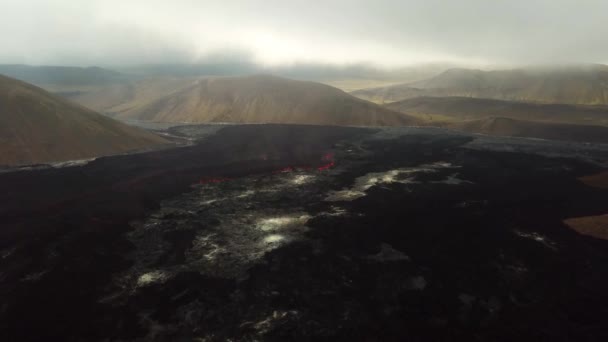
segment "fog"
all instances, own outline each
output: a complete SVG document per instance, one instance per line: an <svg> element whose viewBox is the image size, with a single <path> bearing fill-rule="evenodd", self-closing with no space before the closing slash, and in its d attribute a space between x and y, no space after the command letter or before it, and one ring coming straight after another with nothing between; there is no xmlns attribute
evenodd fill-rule
<svg viewBox="0 0 608 342"><path fill-rule="evenodd" d="M449 2L436 0L329 0L316 2L293 0L225 0L221 1L195 0L156 1L152 0L0 0L0 29L3 33L0 63L71 65L109 65L195 63L208 60L227 59L268 66L290 65L296 63L315 63L344 65L365 64L386 68L392 68L421 63L452 63L469 66L535 64L592 63L608 63L608 44L603 43L608 30L605 20L608 2L601 0L512 0L508 1L466 0Z"/></svg>

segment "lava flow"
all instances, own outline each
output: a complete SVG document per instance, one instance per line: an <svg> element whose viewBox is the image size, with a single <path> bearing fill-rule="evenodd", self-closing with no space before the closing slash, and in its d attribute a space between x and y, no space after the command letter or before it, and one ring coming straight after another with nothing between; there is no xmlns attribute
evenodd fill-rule
<svg viewBox="0 0 608 342"><path fill-rule="evenodd" d="M230 180L229 178L221 177L204 177L199 180L199 184L212 184L224 182Z"/></svg>
<svg viewBox="0 0 608 342"><path fill-rule="evenodd" d="M334 153L328 152L321 157L321 161L325 163L315 168L319 171L324 171L328 170L332 168L336 165L334 158ZM313 170L313 166L288 166L272 171L273 174L288 173L298 171L309 171ZM205 177L201 178L198 184L214 184L224 182L230 180L230 178L220 177ZM262 158L267 161L267 156L265 153Z"/></svg>
<svg viewBox="0 0 608 342"><path fill-rule="evenodd" d="M331 152L327 152L322 158L323 161L327 162L327 163L318 167L318 171L324 171L329 169L335 166L334 154Z"/></svg>
<svg viewBox="0 0 608 342"><path fill-rule="evenodd" d="M328 152L322 156L321 161L326 163L316 167L318 171L324 171L334 167L335 166L334 153ZM301 170L309 171L314 168L310 166L288 166L283 168L273 171L273 173L286 173Z"/></svg>

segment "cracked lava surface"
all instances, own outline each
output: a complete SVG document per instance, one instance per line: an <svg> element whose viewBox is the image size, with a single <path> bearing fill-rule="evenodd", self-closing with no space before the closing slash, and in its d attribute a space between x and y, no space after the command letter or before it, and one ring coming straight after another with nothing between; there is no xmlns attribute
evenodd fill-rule
<svg viewBox="0 0 608 342"><path fill-rule="evenodd" d="M575 154L556 156L563 146L494 140L431 129L370 129L277 125L250 125L225 127L214 134L197 133L197 126L172 128L172 133L204 137L192 146L138 155L101 158L82 166L14 172L0 175L0 206L4 224L0 248L1 334L12 340L58 339L63 340L210 341L361 340L367 341L440 340L510 341L515 340L602 340L607 338L608 241L577 233L566 224L570 218L602 216L608 213L608 190L587 185L578 178L604 172L608 147L592 146L578 159Z"/></svg>

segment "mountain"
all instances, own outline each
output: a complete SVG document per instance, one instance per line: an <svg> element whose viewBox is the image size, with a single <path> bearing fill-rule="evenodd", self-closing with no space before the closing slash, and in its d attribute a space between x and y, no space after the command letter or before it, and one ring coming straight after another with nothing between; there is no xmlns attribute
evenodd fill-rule
<svg viewBox="0 0 608 342"><path fill-rule="evenodd" d="M51 94L40 88L17 80L0 75L0 165L15 165L52 162L87 158L149 148L167 143L166 140L154 134L123 124Z"/></svg>
<svg viewBox="0 0 608 342"><path fill-rule="evenodd" d="M89 88L82 91L68 92L61 93L62 96L72 101L99 112L114 114L141 107L157 99L168 95L190 86L198 79L192 78L163 78L152 78L111 84L103 86Z"/></svg>
<svg viewBox="0 0 608 342"><path fill-rule="evenodd" d="M530 102L593 105L608 105L608 66L602 65L575 66L546 68L531 68L508 70L488 71L465 69L450 69L434 77L421 81L384 87L365 89L352 92L354 96L379 103L388 103L421 96L453 96L497 99Z"/></svg>
<svg viewBox="0 0 608 342"><path fill-rule="evenodd" d="M447 124L445 127L461 131L496 136L506 136L536 138L555 140L584 142L599 143L608 143L608 127L583 125L563 124L538 122L512 119L511 118L488 118Z"/></svg>
<svg viewBox="0 0 608 342"><path fill-rule="evenodd" d="M127 76L118 72L97 67L89 67L85 68L77 67L47 66L11 65L0 65L0 74L42 87L49 86L85 86L110 84L126 80Z"/></svg>
<svg viewBox="0 0 608 342"><path fill-rule="evenodd" d="M410 114L435 123L468 120L476 120L491 117L502 117L521 120L527 120L544 122L577 124L598 125L608 126L608 106L591 106L556 104L539 104L520 102L489 99L482 99L466 97L419 97L391 103L384 106L390 109Z"/></svg>
<svg viewBox="0 0 608 342"><path fill-rule="evenodd" d="M258 75L245 77L217 77L183 81L171 89L166 95L152 99L146 104L138 103L134 106L125 106L115 113L118 118L165 122L188 122L281 123L332 125L376 126L389 125L406 125L416 123L416 119L405 114L395 112L366 101L358 99L338 89L320 83L290 80L272 76Z"/></svg>

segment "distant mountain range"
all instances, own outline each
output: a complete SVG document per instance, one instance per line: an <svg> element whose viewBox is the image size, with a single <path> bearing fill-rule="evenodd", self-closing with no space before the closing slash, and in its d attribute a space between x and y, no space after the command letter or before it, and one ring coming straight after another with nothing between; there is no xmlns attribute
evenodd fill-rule
<svg viewBox="0 0 608 342"><path fill-rule="evenodd" d="M363 89L348 93L324 84L265 75L245 76L200 76L204 74L239 74L257 70L253 65L244 65L232 70L229 62L205 65L149 65L114 71L101 68L0 66L0 71L24 79L93 110L123 120L183 123L279 123L361 126L429 125L494 135L507 135L578 141L608 142L603 136L605 130L593 126L608 126L608 66L592 65L487 71L467 69L444 69L439 65L431 65L424 68L406 68L398 71L400 76L383 76L382 72L364 67L338 68L302 65L291 68L277 69L282 73L292 73L300 78L322 78L332 84L341 84L346 88L367 84L385 84L401 77L405 79L426 79L389 86ZM358 75L359 79L331 82L347 75ZM382 80L372 78L377 76L387 77Z"/></svg>
<svg viewBox="0 0 608 342"><path fill-rule="evenodd" d="M273 76L258 75L241 77L214 77L195 79L154 79L136 82L126 85L118 85L87 94L80 94L70 97L75 101L92 108L111 113L117 118L165 122L185 122L194 123L217 122L250 123L285 123L331 125L375 126L388 125L408 125L418 121L411 117L354 97L340 90L327 85L313 82L291 80Z"/></svg>
<svg viewBox="0 0 608 342"><path fill-rule="evenodd" d="M351 92L357 97L378 103L389 103L416 97L427 96L441 97L452 96L494 99L540 103L578 104L585 105L608 105L608 66L602 65L586 65L557 68L534 68L492 71L486 71L466 69L451 69L431 78L421 81L376 88L364 89Z"/></svg>
<svg viewBox="0 0 608 342"><path fill-rule="evenodd" d="M95 157L154 147L168 143L165 139L152 133L131 127L49 93L38 87L7 77L0 75L0 165L15 165L43 163Z"/></svg>
<svg viewBox="0 0 608 342"><path fill-rule="evenodd" d="M387 108L409 114L434 123L474 120L490 117L502 117L521 120L529 120L542 122L608 126L608 106L595 106L552 104L541 104L499 100L462 97L419 97L386 104Z"/></svg>

